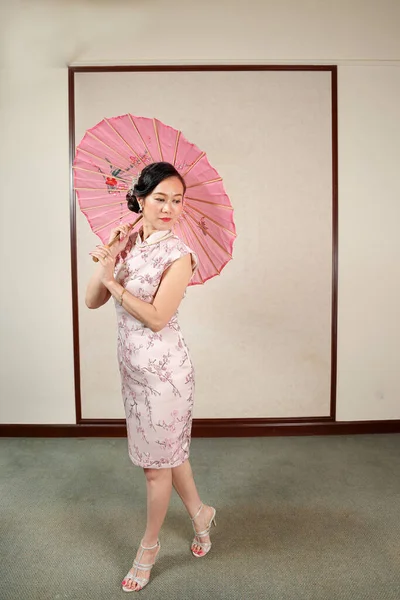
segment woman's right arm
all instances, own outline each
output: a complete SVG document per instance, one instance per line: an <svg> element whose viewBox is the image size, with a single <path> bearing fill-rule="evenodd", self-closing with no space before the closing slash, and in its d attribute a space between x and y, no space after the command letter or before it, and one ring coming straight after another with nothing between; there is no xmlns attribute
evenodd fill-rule
<svg viewBox="0 0 400 600"><path fill-rule="evenodd" d="M107 288L103 284L100 279L101 272L101 268L97 268L90 280L87 287L85 299L85 302L88 308L93 309L99 308L107 302L111 296L111 295Z"/></svg>
<svg viewBox="0 0 400 600"><path fill-rule="evenodd" d="M108 301L111 296L111 294L101 281L101 277L104 269L99 261L97 268L89 281L86 292L85 298L85 302L88 308L93 309L101 307ZM114 259L126 246L129 239L128 234L132 225L126 224L124 225L120 225L111 231L110 236L109 244L113 241L112 249L111 253ZM117 234L120 234L120 239L116 242L114 241ZM104 251L103 255L107 255ZM99 245L97 248L101 248Z"/></svg>

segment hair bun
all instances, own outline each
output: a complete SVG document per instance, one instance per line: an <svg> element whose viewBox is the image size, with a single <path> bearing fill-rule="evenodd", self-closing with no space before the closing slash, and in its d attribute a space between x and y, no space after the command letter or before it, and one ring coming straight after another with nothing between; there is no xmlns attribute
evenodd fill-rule
<svg viewBox="0 0 400 600"><path fill-rule="evenodd" d="M129 190L129 191L126 196L128 209L133 212L138 213L140 212L140 206L136 196L133 191L134 190Z"/></svg>

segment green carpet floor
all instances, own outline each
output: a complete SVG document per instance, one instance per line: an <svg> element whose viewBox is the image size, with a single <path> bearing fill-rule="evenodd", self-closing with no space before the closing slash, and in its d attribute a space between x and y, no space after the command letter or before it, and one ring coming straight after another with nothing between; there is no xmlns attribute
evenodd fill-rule
<svg viewBox="0 0 400 600"><path fill-rule="evenodd" d="M188 550L192 536L191 524L178 497L174 495L160 538L162 547L149 585L139 593L140 598L171 600L259 600L400 600L400 434L387 435L202 439L193 439L191 461L202 499L217 508L217 528L213 530L213 548L205 559L194 559ZM4 438L0 440L0 600L110 600L127 597L120 589L120 581L129 568L144 529L145 517L145 487L143 472L129 463L126 439L50 439Z"/></svg>

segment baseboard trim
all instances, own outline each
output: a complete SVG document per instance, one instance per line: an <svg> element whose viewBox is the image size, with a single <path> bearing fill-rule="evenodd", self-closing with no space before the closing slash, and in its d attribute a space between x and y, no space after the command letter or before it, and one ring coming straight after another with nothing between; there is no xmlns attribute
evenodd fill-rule
<svg viewBox="0 0 400 600"><path fill-rule="evenodd" d="M400 433L400 420L359 421L345 422L332 421L328 416L323 418L285 419L265 419L261 418L243 419L194 419L192 433L193 437L245 437L268 436L295 436L338 435ZM76 424L0 424L0 437L126 437L126 426L124 420L83 420Z"/></svg>

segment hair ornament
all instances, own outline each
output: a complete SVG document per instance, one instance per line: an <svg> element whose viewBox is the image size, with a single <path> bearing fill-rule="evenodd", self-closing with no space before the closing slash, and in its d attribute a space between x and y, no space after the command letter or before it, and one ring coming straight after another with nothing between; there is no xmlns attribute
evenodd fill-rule
<svg viewBox="0 0 400 600"><path fill-rule="evenodd" d="M131 186L129 190L129 193L130 191L132 195L135 185L137 185L138 182L141 175L140 171L139 173L132 178L131 182Z"/></svg>

